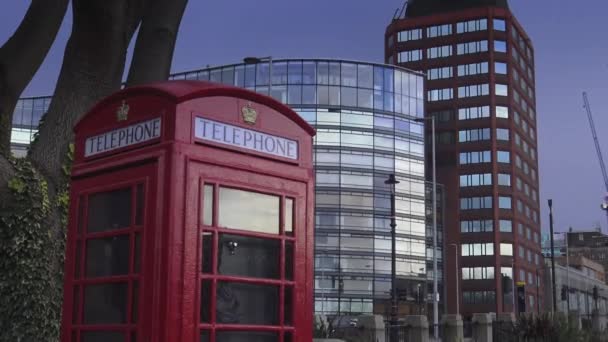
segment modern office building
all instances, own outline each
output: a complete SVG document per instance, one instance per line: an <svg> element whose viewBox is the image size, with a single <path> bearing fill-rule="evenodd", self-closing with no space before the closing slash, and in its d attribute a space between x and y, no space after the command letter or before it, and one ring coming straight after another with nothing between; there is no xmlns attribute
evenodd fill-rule
<svg viewBox="0 0 608 342"><path fill-rule="evenodd" d="M603 234L600 227L596 230L576 231L571 229L566 233L568 253L570 257L583 257L587 259L592 260L602 265L606 269L608 269L608 235Z"/></svg>
<svg viewBox="0 0 608 342"><path fill-rule="evenodd" d="M427 192L425 187L424 138L423 125L414 121L424 115L423 75L400 67L340 60L273 60L271 69L268 63L230 65L175 74L172 79L205 80L238 86L270 95L290 106L318 130L315 139L316 190L316 247L315 312L330 314L388 313L391 283L390 189L384 182L392 172L400 183L396 186L397 244L396 272L401 314L421 312L423 306L415 295L426 289L432 280L432 238L432 229L425 227ZM49 98L21 99L14 116L13 147L16 152L23 151L34 133L37 122L48 105Z"/></svg>
<svg viewBox="0 0 608 342"><path fill-rule="evenodd" d="M584 318L589 318L594 310L598 310L600 315L604 317L608 316L608 286L604 281L604 270L602 266L585 258L576 258L570 261L569 267L564 256L556 261L555 269L556 277L556 311L565 312L576 311ZM541 305L541 311L551 311L553 286L551 278L551 264L550 259L545 259L544 285L544 295L546 299L543 308Z"/></svg>
<svg viewBox="0 0 608 342"><path fill-rule="evenodd" d="M465 315L477 312L513 312L512 301L503 300L501 273L515 278L515 282L524 282L528 309L544 298L537 285L543 278L536 275L536 270L542 267L540 232L534 64L534 49L528 35L510 11L506 0L467 1L463 0L410 0L403 16L396 17L387 27L385 39L385 62L424 72L427 78L425 85L426 117L435 117L437 137L437 180L445 186L446 200L445 244L446 252L455 244L460 250L458 258L446 258L447 310L455 314L459 303L460 312ZM430 174L430 144L427 144L427 180ZM456 280L462 292L456 296ZM432 125L427 125L428 136Z"/></svg>

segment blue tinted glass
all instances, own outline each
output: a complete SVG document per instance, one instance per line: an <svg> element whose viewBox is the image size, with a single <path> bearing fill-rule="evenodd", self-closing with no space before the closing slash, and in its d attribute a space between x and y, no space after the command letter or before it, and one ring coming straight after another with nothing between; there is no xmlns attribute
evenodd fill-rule
<svg viewBox="0 0 608 342"><path fill-rule="evenodd" d="M395 130L398 131L406 133L409 133L410 131L410 126L409 122L397 119L395 121Z"/></svg>
<svg viewBox="0 0 608 342"><path fill-rule="evenodd" d="M316 64L313 62L304 62L303 65L303 75L302 82L305 84L315 84L316 82Z"/></svg>
<svg viewBox="0 0 608 342"><path fill-rule="evenodd" d="M276 62L272 63L272 83L273 85L278 84L287 84L288 77L287 72L287 63L285 62Z"/></svg>
<svg viewBox="0 0 608 342"><path fill-rule="evenodd" d="M379 90L374 90L374 108L377 109L382 110L384 105L383 93Z"/></svg>
<svg viewBox="0 0 608 342"><path fill-rule="evenodd" d="M358 105L359 107L368 108L372 108L373 106L373 95L372 90L364 89L358 89Z"/></svg>
<svg viewBox="0 0 608 342"><path fill-rule="evenodd" d="M373 67L369 65L358 65L358 73L357 78L358 76L357 83L358 87L368 88L372 88L373 86Z"/></svg>
<svg viewBox="0 0 608 342"><path fill-rule="evenodd" d="M330 62L329 65L329 84L334 85L340 85L341 74L340 71L340 63L336 62Z"/></svg>
<svg viewBox="0 0 608 342"><path fill-rule="evenodd" d="M354 64L346 63L342 63L341 68L341 81L342 86L356 87L357 85L357 66Z"/></svg>
<svg viewBox="0 0 608 342"><path fill-rule="evenodd" d="M245 85L245 70L243 65L240 65L235 68L235 76L234 85L240 87L244 87Z"/></svg>
<svg viewBox="0 0 608 342"><path fill-rule="evenodd" d="M384 91L391 92L395 91L394 90L394 69L390 69L386 68L388 69L384 69Z"/></svg>
<svg viewBox="0 0 608 342"><path fill-rule="evenodd" d="M246 65L245 68L245 86L248 87L253 87L255 86L256 76L256 65Z"/></svg>
<svg viewBox="0 0 608 342"><path fill-rule="evenodd" d="M379 90L383 90L384 84L384 69L378 66L374 67L374 89Z"/></svg>
<svg viewBox="0 0 608 342"><path fill-rule="evenodd" d="M259 86L268 85L269 79L269 67L268 63L260 63L255 65L256 67L256 86Z"/></svg>
<svg viewBox="0 0 608 342"><path fill-rule="evenodd" d="M501 52L506 53L507 49L506 41L496 40L494 42L494 51L497 52Z"/></svg>
<svg viewBox="0 0 608 342"><path fill-rule="evenodd" d="M302 87L302 104L316 104L316 90L314 85L310 86L306 85Z"/></svg>
<svg viewBox="0 0 608 342"><path fill-rule="evenodd" d="M302 82L302 62L289 62L288 69L288 83L291 84L301 84Z"/></svg>
<svg viewBox="0 0 608 342"><path fill-rule="evenodd" d="M394 104L393 100L394 98L394 93L385 92L384 95L384 110L387 111L392 111L395 109L393 108Z"/></svg>
<svg viewBox="0 0 608 342"><path fill-rule="evenodd" d="M319 62L317 65L317 82L320 84L329 84L329 64L326 62Z"/></svg>

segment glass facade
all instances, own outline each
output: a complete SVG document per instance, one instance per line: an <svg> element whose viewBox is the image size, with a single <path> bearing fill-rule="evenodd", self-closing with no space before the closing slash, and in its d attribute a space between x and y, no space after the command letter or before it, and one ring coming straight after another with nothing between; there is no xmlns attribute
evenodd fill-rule
<svg viewBox="0 0 608 342"><path fill-rule="evenodd" d="M42 117L47 110L51 100L51 97L33 97L19 99L16 105L13 116L13 121L11 139L11 148L15 156L20 157L25 156L29 144L33 139L37 131L38 125Z"/></svg>
<svg viewBox="0 0 608 342"><path fill-rule="evenodd" d="M291 107L316 129L314 156L316 168L315 312L331 314L388 313L391 283L390 190L384 182L392 172L400 182L396 187L397 238L396 243L396 270L401 301L406 307L413 290L432 279L432 272L427 277L427 263L432 267L432 240L427 242L427 235L432 236L425 223L427 215L426 202L428 196L425 186L424 127L413 120L423 117L424 106L423 75L395 66L335 60L274 60L270 69L268 62L256 64L239 64L175 74L171 79L203 80L238 86L271 96ZM42 114L48 106L49 98L21 99L15 117L14 143L26 146ZM26 129L29 136L21 136L19 129Z"/></svg>

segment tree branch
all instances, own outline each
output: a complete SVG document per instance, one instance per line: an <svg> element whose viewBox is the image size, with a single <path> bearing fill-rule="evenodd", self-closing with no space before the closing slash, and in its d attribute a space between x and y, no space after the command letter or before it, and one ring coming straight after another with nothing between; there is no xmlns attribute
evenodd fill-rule
<svg viewBox="0 0 608 342"><path fill-rule="evenodd" d="M40 128L38 137L32 144L30 152L31 162L49 179L50 183L60 184L63 177L61 169L66 160L69 145L73 138L72 128L79 118L87 112L95 102L120 88L126 57L126 50L141 16L135 14L137 4L141 4L141 0L72 0L74 20L72 32L66 47L64 59L54 96L44 121Z"/></svg>
<svg viewBox="0 0 608 342"><path fill-rule="evenodd" d="M132 61L127 80L127 86L132 86L157 81L165 80L169 77L175 45L179 28L188 0L150 0L142 20L135 47Z"/></svg>
<svg viewBox="0 0 608 342"><path fill-rule="evenodd" d="M66 12L69 0L32 0L30 5L22 21L16 31L0 49L0 152L10 152L10 140L13 111L18 98L29 83L43 62L55 39Z"/></svg>

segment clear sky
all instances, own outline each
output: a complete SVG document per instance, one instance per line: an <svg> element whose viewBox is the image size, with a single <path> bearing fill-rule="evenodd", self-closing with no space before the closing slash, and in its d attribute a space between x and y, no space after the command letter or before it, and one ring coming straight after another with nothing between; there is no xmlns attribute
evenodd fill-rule
<svg viewBox="0 0 608 342"><path fill-rule="evenodd" d="M543 229L548 229L547 198L554 198L556 231L564 230L571 226L575 228L589 228L601 224L606 230L607 220L599 206L605 191L581 97L582 90L588 91L602 147L608 160L608 45L606 40L608 3L604 0L564 1L544 0L510 0L511 9L529 34L535 46L536 66L536 77L542 220ZM328 57L383 62L383 37L385 28L402 0L190 0L180 31L172 70L176 72L237 62L245 56L302 57ZM71 26L71 18L68 17L49 56L26 91L25 96L47 95L52 93ZM0 14L0 44L10 36L26 11L29 1L23 0L5 1Z"/></svg>

